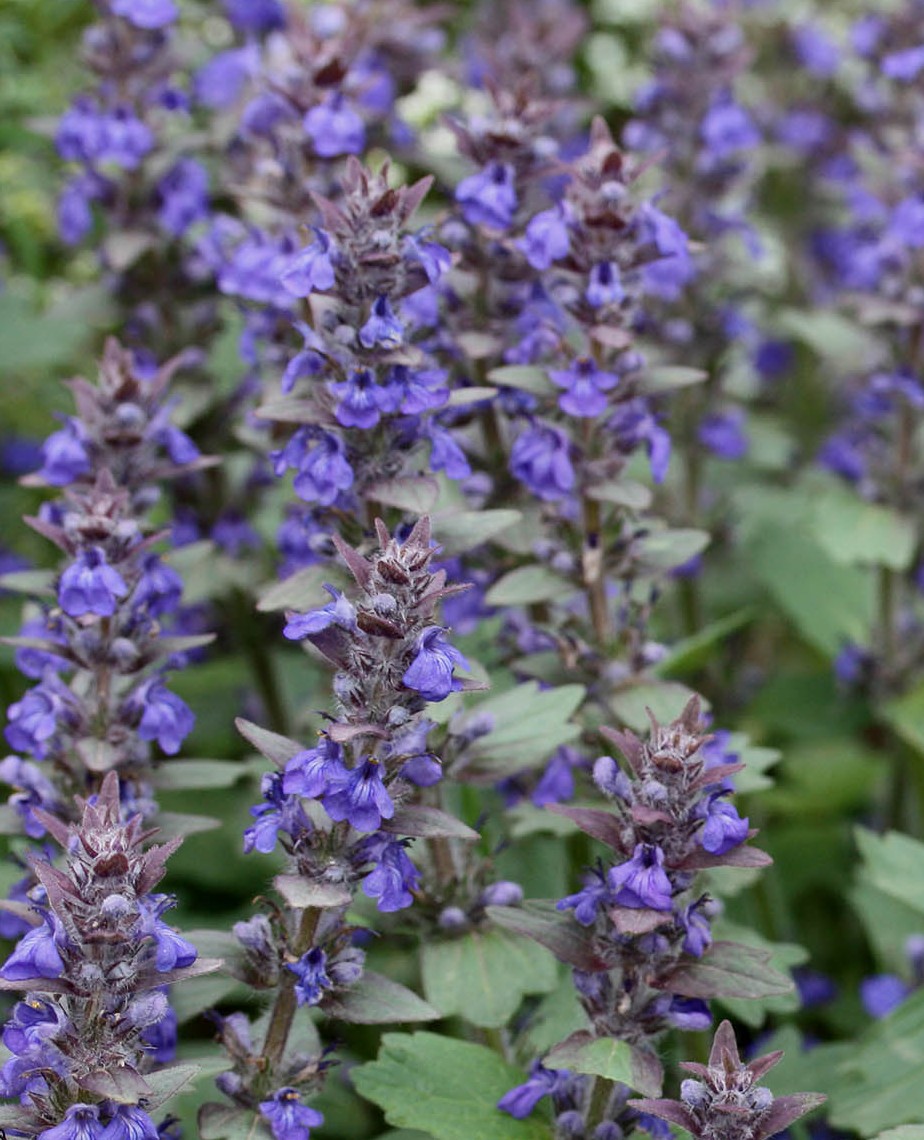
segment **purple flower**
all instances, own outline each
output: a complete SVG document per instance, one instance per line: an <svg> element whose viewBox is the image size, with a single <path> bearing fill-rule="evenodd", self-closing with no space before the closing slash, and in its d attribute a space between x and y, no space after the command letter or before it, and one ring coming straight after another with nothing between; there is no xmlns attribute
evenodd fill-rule
<svg viewBox="0 0 924 1140"><path fill-rule="evenodd" d="M275 1140L309 1140L310 1129L320 1126L325 1119L319 1111L301 1104L298 1092L294 1088L285 1087L273 1094L272 1098L259 1104L260 1112L269 1124Z"/></svg>
<svg viewBox="0 0 924 1140"><path fill-rule="evenodd" d="M162 973L191 966L196 960L199 953L194 945L182 937L159 917L173 902L169 896L152 894L139 901L140 918L135 933L140 938L151 938L153 945L155 966L158 972Z"/></svg>
<svg viewBox="0 0 924 1140"><path fill-rule="evenodd" d="M374 868L362 881L362 889L367 896L377 900L377 909L382 912L393 912L410 906L414 902L412 893L419 886L421 875L408 856L401 840L388 840L383 843L375 856L376 862Z"/></svg>
<svg viewBox="0 0 924 1140"><path fill-rule="evenodd" d="M238 99L248 79L255 71L259 64L259 57L252 44L242 48L221 52L208 61L194 76L195 97L202 105L215 109L228 108Z"/></svg>
<svg viewBox="0 0 924 1140"><path fill-rule="evenodd" d="M160 199L158 219L162 229L179 238L193 223L208 217L208 173L198 160L184 158L175 163L159 182L157 188Z"/></svg>
<svg viewBox="0 0 924 1140"><path fill-rule="evenodd" d="M404 335L403 326L395 314L387 296L380 295L373 304L371 314L359 332L359 341L366 349L377 346L387 349L397 348L403 343Z"/></svg>
<svg viewBox="0 0 924 1140"><path fill-rule="evenodd" d="M590 357L576 359L567 370L549 370L549 376L557 386L567 390L559 399L559 406L566 413L577 417L588 418L595 417L605 410L608 402L604 393L615 387L619 381L619 377L613 373L601 371Z"/></svg>
<svg viewBox="0 0 924 1140"><path fill-rule="evenodd" d="M404 239L402 251L407 259L421 265L431 285L438 281L451 266L451 256L448 250L442 245L436 242L423 240L420 236L408 235Z"/></svg>
<svg viewBox="0 0 924 1140"><path fill-rule="evenodd" d="M904 245L917 249L924 247L924 200L920 197L902 199L894 209L889 225L889 233L900 245Z"/></svg>
<svg viewBox="0 0 924 1140"><path fill-rule="evenodd" d="M882 73L889 78L905 82L913 82L924 67L924 44L884 55L882 62Z"/></svg>
<svg viewBox="0 0 924 1140"><path fill-rule="evenodd" d="M125 19L136 27L147 29L157 29L167 26L175 20L179 13L174 0L112 0L112 12ZM108 1136L105 1140L115 1140Z"/></svg>
<svg viewBox="0 0 924 1140"><path fill-rule="evenodd" d="M700 124L700 136L714 159L725 158L738 151L756 146L760 143L760 136L747 112L728 97L713 104Z"/></svg>
<svg viewBox="0 0 924 1140"><path fill-rule="evenodd" d="M610 892L600 871L591 871L584 887L577 893L567 896L556 903L556 909L561 911L570 909L574 910L574 918L581 926L592 926L596 922L600 908L610 901Z"/></svg>
<svg viewBox="0 0 924 1140"><path fill-rule="evenodd" d="M64 932L59 922L54 916L46 914L42 923L24 935L0 969L0 976L9 981L19 981L36 978L58 978L64 970L64 962L59 952L59 947L64 941Z"/></svg>
<svg viewBox="0 0 924 1140"><path fill-rule="evenodd" d="M394 805L382 780L380 766L374 759L369 758L348 771L330 786L322 801L324 807L331 819L338 822L346 820L358 831L370 832L379 829L383 818L390 819L394 814Z"/></svg>
<svg viewBox="0 0 924 1140"><path fill-rule="evenodd" d="M461 682L452 676L455 664L468 670L468 663L460 651L445 640L445 630L438 626L431 626L424 629L418 637L414 659L403 675L402 682L407 688L414 689L428 701L442 701L451 692L461 689Z"/></svg>
<svg viewBox="0 0 924 1140"><path fill-rule="evenodd" d="M748 451L748 439L744 429L744 412L740 409L733 409L723 412L715 412L705 417L700 423L697 434L700 442L720 459L735 460L742 458Z"/></svg>
<svg viewBox="0 0 924 1140"><path fill-rule="evenodd" d="M0 779L17 789L8 802L22 819L25 833L32 838L38 839L45 835L46 829L34 815L35 807L58 814L61 808L54 786L42 772L38 765L17 756L10 755L0 762Z"/></svg>
<svg viewBox="0 0 924 1140"><path fill-rule="evenodd" d="M7 742L18 751L30 752L40 759L46 755L45 743L53 737L57 729L59 719L67 711L66 699L71 697L70 690L56 678L46 677L40 684L27 691L19 701L10 706L7 713L8 721L5 731Z"/></svg>
<svg viewBox="0 0 924 1140"><path fill-rule="evenodd" d="M795 52L801 64L812 74L822 77L831 76L838 68L840 61L840 55L835 43L816 26L812 24L806 24L795 29L792 35Z"/></svg>
<svg viewBox="0 0 924 1140"><path fill-rule="evenodd" d="M493 162L477 173L462 180L455 191L455 198L462 208L465 219L472 225L482 225L499 230L505 230L511 225L517 206L517 198L514 181L515 177L513 165L505 163Z"/></svg>
<svg viewBox="0 0 924 1140"><path fill-rule="evenodd" d="M594 308L621 302L625 296L619 268L614 262L607 261L598 263L591 269L585 295L587 302Z"/></svg>
<svg viewBox="0 0 924 1140"><path fill-rule="evenodd" d="M607 422L614 435L617 445L626 452L630 452L642 444L646 444L653 479L658 483L662 482L667 473L671 452L671 441L668 432L660 426L644 400L638 398L623 405Z"/></svg>
<svg viewBox="0 0 924 1140"><path fill-rule="evenodd" d="M286 968L296 975L298 979L295 990L298 1005L316 1006L322 999L324 990L333 988L333 984L327 972L327 954L319 948L312 948L296 962L287 964Z"/></svg>
<svg viewBox="0 0 924 1140"><path fill-rule="evenodd" d="M365 147L365 126L359 114L348 105L339 93L328 97L327 101L310 109L304 116L303 126L312 143L316 154L321 157L331 158L346 154L359 154Z"/></svg>
<svg viewBox="0 0 924 1140"><path fill-rule="evenodd" d="M93 226L93 216L90 204L97 196L97 181L82 175L68 181L58 198L57 209L58 232L63 242L71 246L76 245L84 239Z"/></svg>
<svg viewBox="0 0 924 1140"><path fill-rule="evenodd" d="M447 374L443 369L411 369L405 365L395 365L389 371L386 382L386 387L397 392L400 397L400 409L404 414L415 415L442 407L448 399Z"/></svg>
<svg viewBox="0 0 924 1140"><path fill-rule="evenodd" d="M666 1016L669 1023L676 1028L688 1031L701 1031L709 1028L712 1023L712 1018L708 1005L701 999L679 997L675 996L671 1000Z"/></svg>
<svg viewBox="0 0 924 1140"><path fill-rule="evenodd" d="M80 422L72 418L68 418L63 429L50 435L42 447L43 465L39 473L49 483L55 486L65 486L91 471L90 460L85 446L87 442L85 430Z"/></svg>
<svg viewBox="0 0 924 1140"><path fill-rule="evenodd" d="M700 843L705 850L714 855L722 855L744 842L748 834L748 818L741 819L733 805L717 796L713 796L708 803L705 825L700 835Z"/></svg>
<svg viewBox="0 0 924 1140"><path fill-rule="evenodd" d="M76 561L66 568L59 581L58 596L62 609L71 616L90 614L106 617L112 616L117 611L118 599L128 594L128 587L120 574L108 564L103 550L97 546L78 554Z"/></svg>
<svg viewBox="0 0 924 1140"><path fill-rule="evenodd" d="M333 784L340 785L349 774L343 762L342 748L328 736L322 734L316 747L300 752L287 762L282 780L282 787L285 794L299 796L312 799L322 797Z"/></svg>
<svg viewBox="0 0 924 1140"><path fill-rule="evenodd" d="M167 1064L175 1059L178 1041L178 1020L176 1012L168 1005L162 1016L158 1020L147 1026L141 1035L141 1039L145 1046L149 1056L159 1065Z"/></svg>
<svg viewBox="0 0 924 1140"><path fill-rule="evenodd" d="M522 903L524 896L523 888L516 882L505 880L501 880L487 886L482 893L479 901L482 906L497 906L508 907L517 906Z"/></svg>
<svg viewBox="0 0 924 1140"><path fill-rule="evenodd" d="M524 1119L529 1116L543 1097L555 1094L570 1076L568 1070L553 1070L544 1068L539 1061L534 1061L530 1068L530 1075L525 1083L510 1090L498 1101L497 1107L517 1119Z"/></svg>
<svg viewBox="0 0 924 1140"><path fill-rule="evenodd" d="M609 870L607 877L609 886L615 893L616 905L633 908L649 908L657 910L670 910L672 906L672 885L664 869L664 854L659 846L641 843L635 847L631 860Z"/></svg>
<svg viewBox="0 0 924 1140"><path fill-rule="evenodd" d="M289 617L283 632L285 637L291 640L296 640L316 634L333 626L348 630L356 630L356 612L351 602L333 586L324 583L324 588L334 600L322 608L303 614L295 614Z"/></svg>
<svg viewBox="0 0 924 1140"><path fill-rule="evenodd" d="M145 556L142 562L142 574L132 595L132 604L135 609L144 609L151 617L160 617L173 611L179 603L183 588L182 578L173 568L163 562L159 555L153 553Z"/></svg>
<svg viewBox="0 0 924 1140"><path fill-rule="evenodd" d="M373 373L366 368L351 373L347 380L329 383L328 388L339 401L335 412L337 420L342 426L369 429L377 425L383 412L382 403L391 403L386 399L382 400L383 390L379 388Z"/></svg>
<svg viewBox="0 0 924 1140"><path fill-rule="evenodd" d="M100 1136L99 1140L159 1140L159 1132L154 1123L145 1111L137 1106L122 1104L117 1106L112 1117Z"/></svg>
<svg viewBox="0 0 924 1140"><path fill-rule="evenodd" d="M898 976L885 974L872 977L863 980L860 985L860 993L862 1004L869 1015L877 1019L882 1019L904 1002L911 992L911 987Z"/></svg>
<svg viewBox="0 0 924 1140"><path fill-rule="evenodd" d="M561 204L553 208L539 213L532 218L528 224L523 238L515 243L524 253L529 264L537 270L545 270L550 268L553 262L566 256L569 251L570 240L565 211Z"/></svg>
<svg viewBox="0 0 924 1140"><path fill-rule="evenodd" d="M684 952L695 957L701 957L712 941L711 925L708 916L705 912L705 901L700 899L686 907L679 917L679 921L685 932L685 936L682 948Z"/></svg>
<svg viewBox="0 0 924 1140"><path fill-rule="evenodd" d="M102 1140L103 1128L99 1120L99 1108L95 1105L76 1104L68 1108L61 1123L39 1133L36 1140Z"/></svg>
<svg viewBox="0 0 924 1140"><path fill-rule="evenodd" d="M434 471L444 470L449 478L456 480L467 479L473 472L464 451L449 430L431 422L426 433L431 443L430 468Z"/></svg>
<svg viewBox="0 0 924 1140"><path fill-rule="evenodd" d="M354 478L353 470L347 459L344 444L337 436L324 432L304 453L299 464L299 469L293 483L294 489L301 499L308 502L316 502L323 506L330 506L335 502L341 492L351 488Z"/></svg>
<svg viewBox="0 0 924 1140"><path fill-rule="evenodd" d="M515 477L525 484L531 492L546 501L557 501L566 497L573 489L575 482L575 473L571 463L569 440L565 433L556 427L539 423L520 434L514 443L511 451L510 468Z"/></svg>
<svg viewBox="0 0 924 1140"><path fill-rule="evenodd" d="M315 241L291 257L281 276L282 284L288 292L297 297L306 297L315 291L323 292L333 287L335 280L335 273L331 255L332 244L328 235L322 230L315 228Z"/></svg>
<svg viewBox="0 0 924 1140"><path fill-rule="evenodd" d="M574 796L574 783L573 768L582 762L581 754L566 746L561 746L553 754L530 797L532 803L539 807L554 803L565 802Z"/></svg>
<svg viewBox="0 0 924 1140"><path fill-rule="evenodd" d="M169 755L176 754L185 738L194 728L195 716L183 700L168 690L160 676L143 682L130 696L126 702L133 712L141 711L141 718L136 731L142 740L157 742L163 751Z"/></svg>

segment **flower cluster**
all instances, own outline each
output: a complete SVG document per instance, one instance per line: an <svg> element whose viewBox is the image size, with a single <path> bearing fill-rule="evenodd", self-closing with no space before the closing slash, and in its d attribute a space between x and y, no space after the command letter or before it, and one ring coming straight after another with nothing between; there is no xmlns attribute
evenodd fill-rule
<svg viewBox="0 0 924 1140"><path fill-rule="evenodd" d="M698 1140L764 1140L779 1133L823 1102L827 1097L817 1093L802 1093L776 1098L769 1089L760 1086L758 1082L783 1057L781 1052L770 1053L744 1064L740 1058L734 1032L729 1021L723 1021L716 1031L707 1065L691 1062L681 1062L681 1068L694 1074L695 1079L682 1080L680 1100L656 1099L635 1099L628 1101L631 1106L680 1127Z"/></svg>
<svg viewBox="0 0 924 1140"><path fill-rule="evenodd" d="M760 866L770 860L759 851L743 846L753 833L731 803L732 775L742 767L735 756L710 745L695 697L677 720L663 727L653 721L650 739L645 743L631 733L605 729L603 734L619 747L628 765L628 772L607 755L594 763L594 782L612 803L612 813L559 806L552 808L604 840L620 860L614 865L591 872L582 890L560 901L557 908L573 912L574 920L593 934L593 944L606 966L598 971L575 970L575 984L596 1033L633 1042L650 1040L666 1027L705 1028L711 1022L707 1004L671 981L682 959L701 959L713 942L710 928L716 905L704 894L695 895L694 885L697 870L724 865Z"/></svg>
<svg viewBox="0 0 924 1140"><path fill-rule="evenodd" d="M33 809L38 806L66 818L73 794L92 795L108 771L119 771L126 811L151 815L151 743L173 756L194 724L192 710L165 686L165 666L182 663L182 652L202 643L203 638L163 637L164 624L178 620L183 581L155 550L156 535L144 518L158 500L161 482L206 464L190 438L171 422L167 386L177 360L144 381L133 369L130 354L111 340L104 354L96 386L81 378L72 382L78 413L44 443L42 469L29 481L63 488L63 498L45 504L31 525L64 553L67 561L55 580L53 600L41 597L41 609L27 620L16 643L18 668L37 683L8 709L7 741L20 755L2 761L2 778L17 789L11 801L29 835L38 839L45 831Z"/></svg>
<svg viewBox="0 0 924 1140"><path fill-rule="evenodd" d="M164 988L217 965L197 958L196 948L163 920L172 898L153 890L165 872L165 862L180 841L142 849L151 832L143 832L140 817L122 823L117 775L109 773L93 801L80 800L81 820L69 827L42 812L42 823L67 852L63 871L39 856L31 862L45 901L27 912L31 928L0 968L4 989L26 991L3 1030L3 1040L11 1054L0 1072L3 1095L19 1098L22 1108L16 1130L48 1140L125 1140L158 1135L148 1111L162 1099L147 1076L156 1065L173 1057L175 1022Z"/></svg>

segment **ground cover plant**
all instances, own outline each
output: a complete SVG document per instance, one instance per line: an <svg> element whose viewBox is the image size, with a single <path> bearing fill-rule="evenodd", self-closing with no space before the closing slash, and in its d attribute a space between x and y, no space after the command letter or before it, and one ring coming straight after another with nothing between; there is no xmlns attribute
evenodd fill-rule
<svg viewBox="0 0 924 1140"><path fill-rule="evenodd" d="M55 0L9 0L0 15L1 357L5 375L0 600L4 804L0 805L0 1128L6 1136L61 1140L606 1140L687 1133L701 1140L924 1137L924 360L924 5L919 0L828 6L773 0L494 0Z"/></svg>

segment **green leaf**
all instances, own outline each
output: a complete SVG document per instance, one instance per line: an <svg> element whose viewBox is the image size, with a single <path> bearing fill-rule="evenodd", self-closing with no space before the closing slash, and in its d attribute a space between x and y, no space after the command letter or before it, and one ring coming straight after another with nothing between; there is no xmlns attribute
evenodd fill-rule
<svg viewBox="0 0 924 1140"><path fill-rule="evenodd" d="M756 619L758 610L752 606L745 606L725 617L704 626L691 636L674 643L667 653L654 667L654 672L659 676L681 675L698 670L708 661L715 647L743 627Z"/></svg>
<svg viewBox="0 0 924 1140"><path fill-rule="evenodd" d="M410 476L409 477L386 480L373 484L366 492L366 498L419 516L429 513L437 501L439 493L439 484L432 476Z"/></svg>
<svg viewBox="0 0 924 1140"><path fill-rule="evenodd" d="M887 895L924 914L924 843L892 830L881 836L862 828L857 828L855 832L856 842L863 860L861 873L863 880Z"/></svg>
<svg viewBox="0 0 924 1140"><path fill-rule="evenodd" d="M647 710L662 724L670 722L680 715L694 692L679 682L650 680L638 683L618 691L610 698L609 706L613 714L635 732L646 732L650 726Z"/></svg>
<svg viewBox="0 0 924 1140"><path fill-rule="evenodd" d="M534 940L551 951L560 960L579 969L593 971L604 968L605 963L595 948L591 932L574 921L573 917L558 911L553 901L532 900L520 907L486 907L489 918L498 926Z"/></svg>
<svg viewBox="0 0 924 1140"><path fill-rule="evenodd" d="M635 556L643 568L665 571L674 569L685 564L705 549L712 538L708 532L694 529L666 529L650 533L639 539L634 545Z"/></svg>
<svg viewBox="0 0 924 1140"><path fill-rule="evenodd" d="M445 1016L460 1015L472 1024L481 1027L499 1027L505 1025L516 1011L525 994L548 993L557 983L557 964L550 952L536 943L501 929L474 930L448 941L430 941L424 944L421 957L423 988L427 999Z"/></svg>
<svg viewBox="0 0 924 1140"><path fill-rule="evenodd" d="M238 1109L225 1104L208 1103L201 1106L198 1117L198 1129L200 1140L273 1140L273 1135L267 1123L261 1115L246 1109Z"/></svg>
<svg viewBox="0 0 924 1140"><path fill-rule="evenodd" d="M53 595L53 587L56 576L53 571L37 570L19 570L0 575L0 588L16 593L20 593L32 596L40 596Z"/></svg>
<svg viewBox="0 0 924 1140"><path fill-rule="evenodd" d="M241 735L272 763L279 768L284 768L288 761L304 749L299 742L263 728L243 718L235 718L235 725Z"/></svg>
<svg viewBox="0 0 924 1140"><path fill-rule="evenodd" d="M479 833L454 816L437 808L424 805L405 804L396 808L394 816L389 820L383 822L383 830L404 836L419 838L455 838L473 842L480 838Z"/></svg>
<svg viewBox="0 0 924 1140"><path fill-rule="evenodd" d="M610 502L637 511L644 511L650 506L652 499L652 491L642 483L626 479L618 479L591 485L588 489L587 493L589 497L597 501Z"/></svg>
<svg viewBox="0 0 924 1140"><path fill-rule="evenodd" d="M553 395L556 390L545 369L537 366L525 365L511 365L494 368L488 372L488 379L498 385L528 392L534 395L541 396Z"/></svg>
<svg viewBox="0 0 924 1140"><path fill-rule="evenodd" d="M164 811L157 814L158 837L162 840L179 836L187 836L221 827L221 821L213 817L186 813Z"/></svg>
<svg viewBox="0 0 924 1140"><path fill-rule="evenodd" d="M924 990L917 990L886 1018L876 1022L846 1049L834 1083L828 1087L831 1125L869 1136L898 1125L919 1123L921 1118L921 1075L924 1070Z"/></svg>
<svg viewBox="0 0 924 1140"><path fill-rule="evenodd" d="M838 563L811 537L799 527L781 522L764 524L747 545L751 565L758 578L805 639L832 658L848 640L862 644L868 640L873 610L873 584L870 576L858 568Z"/></svg>
<svg viewBox="0 0 924 1140"><path fill-rule="evenodd" d="M497 393L497 389L489 386L480 386L476 387L460 387L452 390L444 406L448 408L453 407L467 406L469 404L492 399Z"/></svg>
<svg viewBox="0 0 924 1140"><path fill-rule="evenodd" d="M439 1011L411 990L383 975L366 970L360 980L346 991L337 994L324 1002L324 1010L328 1015L350 1023L369 1025L436 1020L441 1016Z"/></svg>
<svg viewBox="0 0 924 1140"><path fill-rule="evenodd" d="M625 1042L611 1038L594 1038L591 1032L581 1030L553 1049L542 1059L546 1068L562 1068L623 1083L647 1097L658 1097L662 1091L663 1075L657 1058Z"/></svg>
<svg viewBox="0 0 924 1140"><path fill-rule="evenodd" d="M157 1069L146 1075L145 1079L152 1091L148 1099L150 1107L155 1108L166 1102L196 1080L202 1071L199 1065L193 1064L176 1064L168 1067Z"/></svg>
<svg viewBox="0 0 924 1140"><path fill-rule="evenodd" d="M279 874L274 880L274 885L290 907L301 908L315 907L320 908L335 908L349 905L352 900L352 894L346 886L333 883L315 883L293 874Z"/></svg>
<svg viewBox="0 0 924 1140"><path fill-rule="evenodd" d="M643 373L638 382L638 390L645 394L655 394L667 392L701 383L707 379L709 374L705 370L684 366L667 365L649 369Z"/></svg>
<svg viewBox="0 0 924 1140"><path fill-rule="evenodd" d="M480 511L458 511L451 513L435 513L432 518L432 530L434 538L448 555L462 554L489 540L519 522L523 515L520 511L509 509Z"/></svg>
<svg viewBox="0 0 924 1140"><path fill-rule="evenodd" d="M908 1124L892 1128L880 1133L875 1140L924 1140L924 1125L916 1124Z"/></svg>
<svg viewBox="0 0 924 1140"><path fill-rule="evenodd" d="M662 987L680 995L695 998L708 998L721 997L755 999L788 994L794 989L792 979L769 966L771 953L738 943L716 941L700 960L685 961L669 974Z"/></svg>
<svg viewBox="0 0 924 1140"><path fill-rule="evenodd" d="M717 937L745 944L767 955L771 967L778 977L789 980L792 967L806 963L809 956L804 947L791 943L775 943L763 938L750 928L733 923L723 916L716 924L713 932ZM732 1016L754 1028L761 1027L768 1014L783 1014L796 1012L800 1007L800 997L794 986L786 993L779 993L758 998L735 998L726 996L719 999Z"/></svg>
<svg viewBox="0 0 924 1140"><path fill-rule="evenodd" d="M884 704L879 711L888 724L899 734L904 741L918 752L924 755L924 683L919 682L899 697Z"/></svg>
<svg viewBox="0 0 924 1140"><path fill-rule="evenodd" d="M917 542L916 528L914 520L889 507L867 502L852 492L838 488L833 488L815 496L813 503L814 533L823 549L838 563L850 565L881 565L899 571L907 569L912 563Z"/></svg>
<svg viewBox="0 0 924 1140"><path fill-rule="evenodd" d="M260 590L256 608L262 612L273 612L290 610L305 612L321 607L330 601L330 596L324 588L325 582L338 587L343 584L343 574L339 567L325 563L302 568L281 581L274 581Z"/></svg>
<svg viewBox="0 0 924 1140"><path fill-rule="evenodd" d="M494 719L494 729L471 744L467 754L476 770L501 775L535 767L545 762L556 748L577 738L581 729L569 721L582 703L585 693L583 686L571 684L542 690L536 682L527 682L475 705L462 722L463 731L467 718L490 712Z"/></svg>
<svg viewBox="0 0 924 1140"><path fill-rule="evenodd" d="M165 762L152 773L151 781L154 787L161 790L194 790L230 787L243 777L252 774L247 765L232 761L203 759L185 759Z"/></svg>
<svg viewBox="0 0 924 1140"><path fill-rule="evenodd" d="M385 1034L377 1060L354 1068L350 1075L359 1093L382 1108L389 1125L422 1130L439 1140L551 1140L549 1124L536 1117L518 1121L495 1107L501 1096L524 1080L526 1075L483 1046L425 1032L410 1035Z"/></svg>
<svg viewBox="0 0 924 1140"><path fill-rule="evenodd" d="M489 606L523 605L554 600L575 592L572 584L548 568L540 565L527 565L506 573L486 592L485 601Z"/></svg>

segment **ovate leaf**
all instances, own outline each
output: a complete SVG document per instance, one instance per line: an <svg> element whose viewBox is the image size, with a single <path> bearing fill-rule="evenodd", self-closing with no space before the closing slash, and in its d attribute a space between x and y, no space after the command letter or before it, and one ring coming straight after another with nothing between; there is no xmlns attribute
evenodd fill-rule
<svg viewBox="0 0 924 1140"><path fill-rule="evenodd" d="M352 1069L351 1078L359 1093L383 1109L387 1122L397 1127L418 1129L440 1140L550 1140L550 1126L536 1116L519 1121L497 1109L497 1101L508 1091L525 1080L525 1075L484 1046L420 1031L411 1035L385 1034L377 1060Z"/></svg>
<svg viewBox="0 0 924 1140"><path fill-rule="evenodd" d="M506 1024L526 994L548 993L557 983L557 964L549 951L532 941L501 929L473 930L449 941L430 941L423 946L421 959L423 986L426 997L444 1016L459 1015L478 1027L499 1027Z"/></svg>

